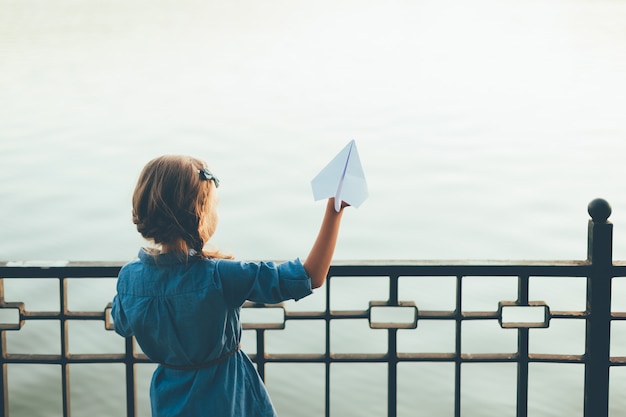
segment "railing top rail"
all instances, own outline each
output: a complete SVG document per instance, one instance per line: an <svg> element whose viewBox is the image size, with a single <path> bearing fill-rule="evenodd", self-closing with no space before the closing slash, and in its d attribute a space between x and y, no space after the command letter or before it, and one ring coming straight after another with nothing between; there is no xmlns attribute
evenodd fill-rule
<svg viewBox="0 0 626 417"><path fill-rule="evenodd" d="M332 263L329 276L364 276L417 275L452 276L499 275L512 276L529 275L564 276L581 277L588 276L593 267L589 261L573 260L360 260L341 260ZM1 261L0 266L0 278L110 278L116 276L124 262L90 262L80 261L57 262ZM607 267L611 276L626 276L626 261L617 261Z"/></svg>

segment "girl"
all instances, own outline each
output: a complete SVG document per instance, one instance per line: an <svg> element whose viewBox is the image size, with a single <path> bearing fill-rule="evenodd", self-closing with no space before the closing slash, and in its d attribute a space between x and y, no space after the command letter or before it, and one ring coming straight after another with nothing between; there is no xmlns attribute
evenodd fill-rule
<svg viewBox="0 0 626 417"><path fill-rule="evenodd" d="M190 417L277 416L267 392L250 359L240 349L241 328L240 317L241 306L247 300L265 303L273 303L305 297L325 282L337 239L344 203L339 213L334 210L332 198L328 202L320 230L308 256L303 263L298 259L279 264L270 262L250 263L234 261L231 256L215 251L208 251L203 248L215 231L217 224L217 191L219 181L201 160L185 156L162 156L149 162L141 173L132 198L133 220L142 236L154 242L159 249L141 249L138 259L127 264L120 270L112 312L116 332L125 337L134 336L145 354L159 365L153 375L150 392L153 417Z"/></svg>

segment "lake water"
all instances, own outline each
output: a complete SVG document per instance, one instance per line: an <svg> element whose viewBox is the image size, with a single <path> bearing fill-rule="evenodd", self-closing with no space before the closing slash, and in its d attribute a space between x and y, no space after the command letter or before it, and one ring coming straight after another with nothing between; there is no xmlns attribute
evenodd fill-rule
<svg viewBox="0 0 626 417"><path fill-rule="evenodd" d="M312 199L310 180L351 138L356 140L369 185L370 197L359 209L347 209L335 259L585 259L587 203L598 196L607 199L613 207L614 259L626 259L626 193L623 185L626 172L626 2L615 0L497 1L493 0L285 1L106 0L80 1L0 0L0 260L92 260L125 261L134 257L142 243L130 220L130 197L139 171L150 158L167 153L187 153L206 160L220 178L220 224L213 244L244 259L282 259L307 256L325 205ZM298 405L290 404L289 370L267 381L284 416L307 416ZM350 403L376 402L376 395L365 388L335 405L338 415L380 415L385 409L350 410ZM538 394L532 416L580 416L582 400L566 410ZM413 408L410 392L400 407L404 415L448 415L434 404ZM12 415L33 415L46 404L45 395L35 409L28 398L12 401ZM73 394L74 415L97 415L79 394ZM448 368L427 373L435 381L451 381ZM507 415L498 406L469 415ZM337 372L338 381L353 381L351 370ZM563 379L580 379L580 369L562 373ZM612 417L625 415L619 402L614 404ZM406 369L406 377L420 377L422 370ZM41 290L14 290L17 298ZM102 402L113 402L111 392L102 391ZM382 371L375 367L366 373L375 380ZM539 379L554 374L549 368L537 372ZM112 295L111 285L98 303ZM79 296L91 301L88 288ZM309 405L319 412L318 398Z"/></svg>

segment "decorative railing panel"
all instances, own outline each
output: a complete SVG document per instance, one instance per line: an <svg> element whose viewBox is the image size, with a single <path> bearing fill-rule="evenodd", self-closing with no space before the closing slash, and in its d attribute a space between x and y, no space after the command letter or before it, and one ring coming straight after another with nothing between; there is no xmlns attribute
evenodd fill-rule
<svg viewBox="0 0 626 417"><path fill-rule="evenodd" d="M583 261L470 262L453 261L393 262L371 261L334 263L327 284L314 295L317 304L309 308L297 304L263 305L247 303L244 310L245 349L254 361L261 376L265 379L289 364L313 364L319 379L321 404L308 415L335 415L345 381L355 377L343 365L358 364L384 383L384 389L377 391L377 402L387 416L409 415L405 408L411 402L412 386L405 383L418 367L440 364L451 381L442 394L448 415L462 416L465 404L480 387L470 382L476 378L474 364L501 366L508 378L514 378L513 416L523 417L529 414L529 394L533 379L530 368L543 364L578 365L573 374L584 372L581 394L585 417L609 416L610 371L626 365L626 352L611 341L611 331L623 328L626 313L612 308L611 291L615 280L617 288L624 288L622 277L626 277L626 262L612 262L612 226L607 220L611 210L603 200L594 200L589 207L588 259ZM120 264L96 263L54 263L47 265L7 262L0 264L0 342L1 346L0 411L9 416L13 378L10 369L24 365L52 366L61 370L57 406L64 417L70 416L73 403L81 401L73 370L76 365L106 366L124 375L124 411L128 417L147 413L145 378L137 376L154 368L132 339L119 339L123 347L120 353L74 353L73 338L89 337L90 332L108 332L115 338L107 298L97 306L84 306L79 299L90 290L84 282L100 280L108 285L105 295L112 293ZM537 353L530 336L572 325L582 330L580 346L557 352ZM561 309L554 303L535 298L536 288L547 282L567 282L581 290L584 300L574 309ZM58 323L53 343L42 342L42 348L15 353L6 340L40 323ZM5 296L5 287L34 281L54 301L41 304ZM304 352L276 351L267 345L280 345L280 338L301 326L311 329L310 336L299 334ZM481 301L476 283L480 281L494 289L505 288L502 298ZM468 338L470 331L485 335L481 348L476 348L476 338ZM430 292L449 295L432 304L426 295ZM507 335L493 350L488 342L495 335ZM371 293L373 298L345 305L344 301ZM431 332L433 328L445 329L437 333Z"/></svg>

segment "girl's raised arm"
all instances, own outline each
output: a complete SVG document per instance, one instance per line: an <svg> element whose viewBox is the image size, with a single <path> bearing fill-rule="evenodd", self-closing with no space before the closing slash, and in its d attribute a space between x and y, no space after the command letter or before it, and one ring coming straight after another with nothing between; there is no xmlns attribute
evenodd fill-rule
<svg viewBox="0 0 626 417"><path fill-rule="evenodd" d="M303 264L304 268L311 279L312 288L317 288L323 285L326 279L330 266L334 252L339 231L340 223L344 208L347 204L342 202L342 206L339 212L336 212L334 208L334 197L328 200L323 220L315 242Z"/></svg>

